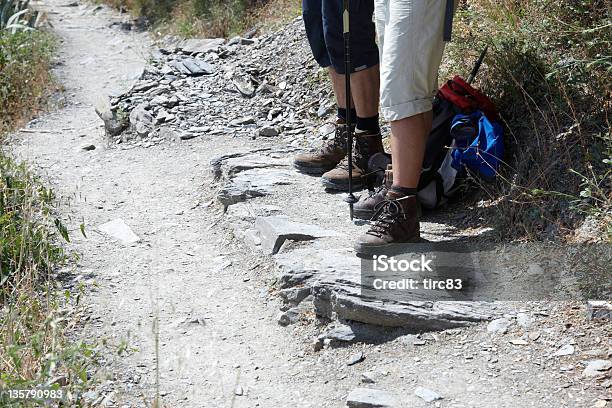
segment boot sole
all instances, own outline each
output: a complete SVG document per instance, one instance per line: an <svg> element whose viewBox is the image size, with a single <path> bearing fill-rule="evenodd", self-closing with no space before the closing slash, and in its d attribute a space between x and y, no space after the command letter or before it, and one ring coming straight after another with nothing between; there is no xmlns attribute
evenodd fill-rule
<svg viewBox="0 0 612 408"><path fill-rule="evenodd" d="M354 247L357 257L362 258L370 257L376 255L383 255L392 256L399 255L404 253L399 245L403 244L407 244L423 242L421 238L416 238L408 242L389 244L374 246L367 246L356 244Z"/></svg>
<svg viewBox="0 0 612 408"><path fill-rule="evenodd" d="M321 176L335 167L312 167L302 166L295 163L294 162L293 166L298 172L310 175L317 176Z"/></svg>
<svg viewBox="0 0 612 408"><path fill-rule="evenodd" d="M367 221L371 220L372 216L373 216L374 212L370 210L362 210L354 209L354 217L361 220L365 220Z"/></svg>
<svg viewBox="0 0 612 408"><path fill-rule="evenodd" d="M329 190L341 192L348 192L349 188L348 184L339 184L323 178L321 180L322 185L324 186L326 190ZM362 184L360 181L354 180L353 185L353 190L354 192L362 189Z"/></svg>

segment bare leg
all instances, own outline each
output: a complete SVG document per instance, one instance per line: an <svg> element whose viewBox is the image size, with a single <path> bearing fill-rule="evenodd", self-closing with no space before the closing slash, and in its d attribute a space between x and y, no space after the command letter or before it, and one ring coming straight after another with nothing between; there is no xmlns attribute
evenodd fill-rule
<svg viewBox="0 0 612 408"><path fill-rule="evenodd" d="M379 64L368 69L351 74L352 100L351 106L355 108L359 117L366 118L378 115L379 101L380 75L379 70ZM339 108L346 108L345 81L345 76L337 73L332 67L329 70L333 88Z"/></svg>
<svg viewBox="0 0 612 408"><path fill-rule="evenodd" d="M393 181L395 186L407 188L417 188L421 172L427 138L431 130L433 117L432 110L424 113L400 120L391 122L391 144L393 167Z"/></svg>
<svg viewBox="0 0 612 408"><path fill-rule="evenodd" d="M344 79L344 75L338 74L334 68L330 66L329 70L330 78L332 83L332 87L335 95L338 107L342 108L346 108L346 96ZM351 107L354 107L354 102L353 104L351 100Z"/></svg>

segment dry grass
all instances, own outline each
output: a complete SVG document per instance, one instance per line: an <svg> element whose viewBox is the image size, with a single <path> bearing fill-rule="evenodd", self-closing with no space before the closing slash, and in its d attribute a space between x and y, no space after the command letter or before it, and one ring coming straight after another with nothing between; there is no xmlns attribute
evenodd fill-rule
<svg viewBox="0 0 612 408"><path fill-rule="evenodd" d="M37 31L21 32L14 34L0 30L0 92L0 135L13 127L26 121L35 115L47 98L50 81L49 66L54 46L52 37L45 33Z"/></svg>
<svg viewBox="0 0 612 408"><path fill-rule="evenodd" d="M80 293L61 289L56 278L57 269L68 260L60 243L62 239L68 239L67 230L55 215L57 202L52 191L48 189L22 164L17 164L0 146L0 390L44 387L63 391L67 401L78 402L80 390L87 387L92 352L89 346L69 340L75 304ZM51 82L49 68L54 46L53 38L49 34L38 31L21 31L14 33L0 30L0 136L31 118L45 102ZM41 403L10 400L6 394L0 392L0 406L33 406Z"/></svg>
<svg viewBox="0 0 612 408"><path fill-rule="evenodd" d="M297 17L301 15L301 5L299 1L293 0L272 0L263 6L254 10L250 16L251 22L250 26L262 26L266 28L276 28L285 23L289 20Z"/></svg>
<svg viewBox="0 0 612 408"><path fill-rule="evenodd" d="M264 29L277 26L298 15L301 9L299 2L288 0L231 0L227 1L217 0L166 0L162 1L146 0L100 0L118 9L130 12L136 17L142 18L150 25L155 26L155 31L163 35L168 34L178 35L184 37L228 37L242 33L253 28Z"/></svg>
<svg viewBox="0 0 612 408"><path fill-rule="evenodd" d="M0 389L31 389L42 387L57 389L61 387L68 401L79 401L79 391L88 386L88 369L91 364L92 349L87 344L69 341L70 330L74 323L75 307L81 294L78 287L74 292L63 290L57 281L57 269L69 260L59 241L68 239L67 230L55 215L56 199L52 191L44 187L23 164L19 165L0 151L0 258L1 262L0 277ZM6 395L0 395L0 406L10 406Z"/></svg>
<svg viewBox="0 0 612 408"><path fill-rule="evenodd" d="M471 63L486 43L491 50L477 82L480 87L496 101L507 130L507 153L506 162L496 185L478 185L485 193L484 198L491 213L484 221L495 225L502 238L572 240L575 232L587 219L596 220L600 228L596 234L605 235L612 239L611 217L612 211L612 138L608 116L612 107L610 74L612 63L609 46L612 41L609 18L612 2L608 0L550 2L541 0L517 1L468 0L462 3L458 13L453 42L448 47L445 76L454 73L468 74Z"/></svg>

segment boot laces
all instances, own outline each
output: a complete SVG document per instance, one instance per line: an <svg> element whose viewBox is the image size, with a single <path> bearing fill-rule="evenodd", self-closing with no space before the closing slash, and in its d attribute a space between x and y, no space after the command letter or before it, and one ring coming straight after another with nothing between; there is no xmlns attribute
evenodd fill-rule
<svg viewBox="0 0 612 408"><path fill-rule="evenodd" d="M327 140L327 141L322 147L323 152L329 152L338 149L344 149L346 143L345 126L334 123L335 130L324 135L327 136L334 132L333 138Z"/></svg>
<svg viewBox="0 0 612 408"><path fill-rule="evenodd" d="M380 237L389 234L393 226L400 220L406 216L399 201L407 198L408 197L403 197L396 200L386 200L377 204L374 208L374 213L371 219L374 223L368 232L368 234Z"/></svg>
<svg viewBox="0 0 612 408"><path fill-rule="evenodd" d="M365 158L368 157L368 151L367 145L364 144L362 147L360 143L356 143L353 148L353 156L352 161L353 169L363 170L360 164L365 161ZM348 165L348 155L339 163L338 167L344 170L348 170L349 166ZM364 175L365 177L373 173L369 173Z"/></svg>

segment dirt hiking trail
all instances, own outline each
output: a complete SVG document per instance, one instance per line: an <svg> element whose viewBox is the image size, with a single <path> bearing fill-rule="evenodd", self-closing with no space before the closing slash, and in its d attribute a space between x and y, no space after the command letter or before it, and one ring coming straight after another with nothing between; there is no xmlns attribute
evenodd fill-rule
<svg viewBox="0 0 612 408"><path fill-rule="evenodd" d="M608 357L610 343L604 327L588 327L581 310L565 305L543 305L538 309L487 310L480 324L451 324L477 320L472 309L439 311L434 332L420 334L415 330L354 325L346 343L341 338L347 329L337 321L315 318L310 299L294 303L301 315L284 314L279 325L279 309L289 310L278 295L278 282L288 278L278 268L301 269L295 265L329 249L328 259L346 259L353 237L365 227L349 223L341 196L326 194L315 179L298 174L287 164L298 147L271 137L254 139L211 131L195 138L178 138L118 144L108 139L93 106L105 95L118 95L130 88L156 50L146 33L124 31L116 24L122 17L104 7L82 3L71 7L66 0L45 0L36 4L47 11L53 28L61 40L55 75L64 88L62 106L28 125L30 130L13 136L15 153L32 163L62 197L72 240L70 247L80 255L79 263L69 270L71 286L83 281L88 289L85 299L90 315L83 317L83 337L97 342L104 357L94 377L100 382L86 397L93 406L150 407L158 395L161 407L222 407L345 407L348 395L359 387L378 390L383 394L351 395L366 408L392 399L397 407L591 407L610 391L582 375L588 360ZM261 249L266 237L253 236L253 231L264 231L266 227L252 227L257 216L287 216L292 222L318 226L319 243L308 245L287 243L275 259ZM220 96L219 110L251 112L236 95ZM452 235L452 227L428 219L426 234L432 236ZM318 352L312 341L335 326L342 334L321 343ZM571 355L552 356L558 349L569 344L576 350ZM321 308L335 306L322 295L314 300ZM506 328L486 327L489 319L501 319ZM285 296L300 296L299 287L286 286ZM268 178L287 177L287 183L264 183ZM79 224L85 223L87 239L79 233ZM347 305L356 306L348 288ZM250 191L240 190L247 179ZM209 165L216 158L217 173Z"/></svg>

